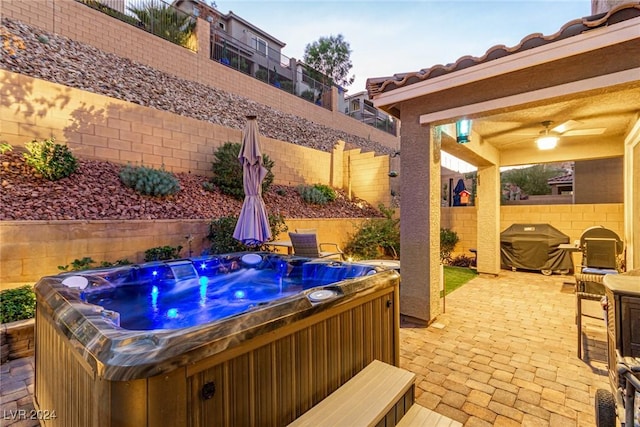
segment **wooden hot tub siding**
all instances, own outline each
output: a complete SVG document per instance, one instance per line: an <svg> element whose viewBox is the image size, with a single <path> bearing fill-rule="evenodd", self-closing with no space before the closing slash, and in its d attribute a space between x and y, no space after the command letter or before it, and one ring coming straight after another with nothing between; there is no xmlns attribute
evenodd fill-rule
<svg viewBox="0 0 640 427"><path fill-rule="evenodd" d="M47 316L40 313L36 317L36 367L35 400L39 409L55 410L58 418L46 421L45 426L84 427L199 426L282 426L289 423L342 385L374 359L399 365L399 317L398 284L396 280L394 285L362 296L271 332L253 338L225 351L162 375L130 381L110 381L102 379L94 367L84 360L71 341L59 333ZM202 398L202 389L206 383L214 383L215 391L210 399Z"/></svg>

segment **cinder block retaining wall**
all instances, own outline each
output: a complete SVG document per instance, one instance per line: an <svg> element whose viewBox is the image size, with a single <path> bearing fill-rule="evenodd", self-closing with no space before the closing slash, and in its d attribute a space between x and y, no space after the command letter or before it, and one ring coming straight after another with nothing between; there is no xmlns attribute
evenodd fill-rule
<svg viewBox="0 0 640 427"><path fill-rule="evenodd" d="M119 259L127 259L132 262L143 262L145 250L160 246L183 246L181 256L188 256L189 247L186 236L192 235L191 249L194 256L200 255L210 244L207 239L209 220L146 220L144 221L0 221L0 241L2 245L0 253L0 289L27 283L33 285L40 277L60 273L58 266L71 264L72 260L90 257L99 264L103 261L113 262ZM320 240L324 242L335 242L344 246L363 219L287 219L286 223L290 231L300 228L316 228ZM288 240L288 236L284 235L280 239Z"/></svg>
<svg viewBox="0 0 640 427"><path fill-rule="evenodd" d="M34 319L28 319L0 325L0 345L1 349L0 354L0 363L4 363L11 360L34 355L35 342L34 337Z"/></svg>
<svg viewBox="0 0 640 427"><path fill-rule="evenodd" d="M145 249L167 245L173 246L182 245L184 257L188 255L187 235L193 235L192 248L193 255L199 255L209 244L207 238L209 220L158 220L150 221L0 221L0 240L2 247L0 254L0 289L10 284L33 283L43 276L58 273L58 266L88 256L98 262L126 258L133 262L143 262ZM594 205L506 206L501 207L501 231L515 223L548 223L570 236L570 242L578 239L585 228L595 225L602 225L622 235L623 225L622 204L600 204ZM477 236L475 207L442 208L441 226L456 231L460 239L453 256L460 254L470 255L468 249L476 247ZM290 231L300 228L316 228L320 239L325 242L337 242L343 247L364 219L286 219ZM278 237L287 240L287 235Z"/></svg>
<svg viewBox="0 0 640 427"><path fill-rule="evenodd" d="M203 176L210 175L215 150L227 142L241 142L242 131L197 120L38 79L0 70L0 89L8 95L0 107L0 139L16 146L22 146L34 139L43 139L54 136L58 142L67 144L76 156L110 161L122 164L141 164L158 168L162 166L173 172L189 172ZM261 137L261 148L274 162L274 183L293 186L305 183L321 183L344 189L351 188L353 195L369 202L375 206L380 203L388 205L390 201L389 179L387 175L389 166L389 156L376 156L373 152L361 153L359 149L344 151L344 143L337 141L335 149L330 153L270 138Z"/></svg>
<svg viewBox="0 0 640 427"><path fill-rule="evenodd" d="M500 206L500 227L501 231L516 223L548 223L570 237L570 242L579 239L584 229L596 225L601 225L614 231L622 238L624 229L623 204L591 204L555 205ZM460 239L452 256L462 254L470 256L469 248L476 248L477 236L476 207L448 207L441 210L441 226L456 231Z"/></svg>

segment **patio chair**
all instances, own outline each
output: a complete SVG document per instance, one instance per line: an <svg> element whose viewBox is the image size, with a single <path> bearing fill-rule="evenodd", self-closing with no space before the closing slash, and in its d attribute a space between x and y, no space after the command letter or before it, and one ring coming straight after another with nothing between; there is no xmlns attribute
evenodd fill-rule
<svg viewBox="0 0 640 427"><path fill-rule="evenodd" d="M289 235L293 247L294 255L298 256L314 258L334 258L342 260L344 259L343 251L340 248L337 243L318 243L316 233L296 233L290 232ZM334 249L330 251L323 250L328 246Z"/></svg>
<svg viewBox="0 0 640 427"><path fill-rule="evenodd" d="M623 251L623 242L615 232L600 226L589 228L582 233L580 240L580 247L582 254L582 259L579 271L575 273L576 283L576 320L578 335L578 357L582 359L582 316L596 317L582 312L582 300L600 301L605 294L603 281L605 274L616 274L622 270L621 255ZM595 318L604 320L600 316Z"/></svg>

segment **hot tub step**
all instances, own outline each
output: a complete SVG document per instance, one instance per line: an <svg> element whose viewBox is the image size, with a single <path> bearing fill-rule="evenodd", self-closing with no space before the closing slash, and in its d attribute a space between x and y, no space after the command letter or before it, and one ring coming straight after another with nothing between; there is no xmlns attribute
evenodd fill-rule
<svg viewBox="0 0 640 427"><path fill-rule="evenodd" d="M419 405L414 403L401 420L395 425L398 427L462 427L461 423L453 420Z"/></svg>
<svg viewBox="0 0 640 427"><path fill-rule="evenodd" d="M373 426L382 425L391 426L396 424L413 403L415 374L400 368L375 360L339 388L289 425L297 427L304 426L318 427L323 426Z"/></svg>

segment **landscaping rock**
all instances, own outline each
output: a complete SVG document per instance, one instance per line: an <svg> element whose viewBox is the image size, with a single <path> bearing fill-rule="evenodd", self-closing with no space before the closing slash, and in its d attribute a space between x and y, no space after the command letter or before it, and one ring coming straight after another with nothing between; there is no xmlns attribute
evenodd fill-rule
<svg viewBox="0 0 640 427"><path fill-rule="evenodd" d="M208 178L185 173L176 174L181 190L173 196L155 197L142 195L122 184L119 177L120 164L79 158L77 171L69 177L54 181L49 181L36 175L25 166L20 153L16 151L0 155L0 160L11 162L9 169L0 169L0 181L4 182L0 196L0 220L83 220L186 219L209 219L239 215L242 202L217 191L206 191L202 185ZM305 203L294 188L273 184L263 197L269 213L282 215L286 218L349 218L378 217L382 214L366 202L356 199L349 201L344 193L338 190L338 197L335 201L322 206Z"/></svg>
<svg viewBox="0 0 640 427"><path fill-rule="evenodd" d="M123 57L104 52L96 48L28 25L8 18L2 18L2 24L10 34L22 40L25 49L13 47L14 55L0 55L0 67L10 71L158 109L240 130L244 128L246 111L254 111L259 117L259 131L263 136L324 151L330 153L337 140L346 141L347 148L359 148L365 151L374 151L381 154L391 154L396 151L377 142L318 124L308 119L278 111L249 99L202 84L177 77Z"/></svg>

